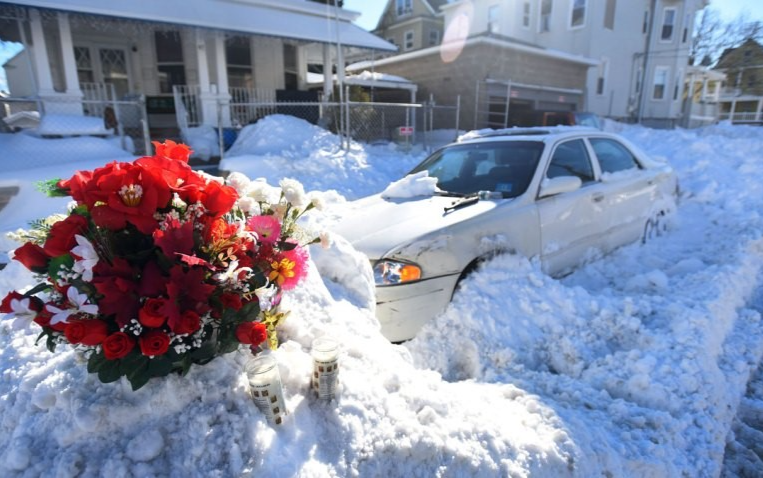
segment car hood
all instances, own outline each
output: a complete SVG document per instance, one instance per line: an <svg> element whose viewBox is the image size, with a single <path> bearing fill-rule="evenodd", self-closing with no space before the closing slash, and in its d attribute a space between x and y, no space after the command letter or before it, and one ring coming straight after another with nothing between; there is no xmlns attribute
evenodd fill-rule
<svg viewBox="0 0 763 478"><path fill-rule="evenodd" d="M350 203L350 209L334 228L334 232L344 237L357 249L373 259L384 257L388 252L416 241L424 236L440 232L447 233L447 229L454 224L463 222L482 214L496 206L496 201L480 201L446 212L445 208L460 200L460 198L438 196L418 197L406 199L385 199L378 194Z"/></svg>

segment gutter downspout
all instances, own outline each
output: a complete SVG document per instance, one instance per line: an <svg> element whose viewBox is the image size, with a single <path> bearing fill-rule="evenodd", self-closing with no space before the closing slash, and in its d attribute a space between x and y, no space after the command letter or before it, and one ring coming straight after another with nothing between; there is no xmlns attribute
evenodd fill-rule
<svg viewBox="0 0 763 478"><path fill-rule="evenodd" d="M643 112L645 100L644 90L646 89L646 83L648 68L651 40L654 27L654 19L656 16L656 8L657 0L651 0L650 5L650 14L645 47L641 85L641 89L639 92L639 102L637 119L637 123L641 124L643 117Z"/></svg>

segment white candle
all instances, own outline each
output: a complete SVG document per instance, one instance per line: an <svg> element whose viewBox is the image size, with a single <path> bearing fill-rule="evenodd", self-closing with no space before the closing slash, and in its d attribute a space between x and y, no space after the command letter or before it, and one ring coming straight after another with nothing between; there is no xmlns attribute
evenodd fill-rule
<svg viewBox="0 0 763 478"><path fill-rule="evenodd" d="M319 398L329 400L334 398L336 391L338 371L338 359L339 345L337 341L327 337L323 337L313 340L311 354L313 358L314 366L313 375L311 381L313 390L316 392Z"/></svg>
<svg viewBox="0 0 763 478"><path fill-rule="evenodd" d="M278 365L274 357L270 355L260 355L251 360L246 364L245 369L249 383L250 395L255 404L271 423L278 424L282 423L283 417L286 413L279 370Z"/></svg>

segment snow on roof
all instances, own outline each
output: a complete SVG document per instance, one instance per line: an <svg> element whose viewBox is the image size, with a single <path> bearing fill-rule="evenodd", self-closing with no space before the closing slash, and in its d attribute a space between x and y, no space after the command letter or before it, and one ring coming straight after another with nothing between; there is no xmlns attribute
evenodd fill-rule
<svg viewBox="0 0 763 478"><path fill-rule="evenodd" d="M411 91L417 91L417 85L409 80L399 76L365 70L360 73L346 76L344 82L347 85L355 85L382 88L404 89ZM308 73L307 78L308 84L322 84L324 80L324 74ZM333 75L333 79L336 80L336 75Z"/></svg>
<svg viewBox="0 0 763 478"><path fill-rule="evenodd" d="M327 6L305 1L283 0L276 2L266 2L262 0L140 0L104 2L100 0L72 0L65 2L50 0L21 0L15 3L28 6L115 17L218 29L223 30L333 44L385 51L397 51L395 46L351 23L351 19L355 18L355 12L344 10L337 12Z"/></svg>

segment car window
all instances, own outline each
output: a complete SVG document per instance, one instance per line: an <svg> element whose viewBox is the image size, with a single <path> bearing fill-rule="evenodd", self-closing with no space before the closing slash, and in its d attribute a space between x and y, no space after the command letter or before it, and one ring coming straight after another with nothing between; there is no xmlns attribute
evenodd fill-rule
<svg viewBox="0 0 763 478"><path fill-rule="evenodd" d="M594 175L589 156L583 140L577 139L559 144L554 151L546 175L547 178L553 178L561 176L575 176L580 178L583 183L594 181Z"/></svg>
<svg viewBox="0 0 763 478"><path fill-rule="evenodd" d="M444 191L465 194L472 194L482 191L494 191L502 193L502 197L515 197L525 192L534 174L544 147L543 142L520 140L516 141L501 141L454 145L443 149L435 153L414 169L411 173L427 170L430 177L436 177L438 181L437 186Z"/></svg>
<svg viewBox="0 0 763 478"><path fill-rule="evenodd" d="M593 148L598 160L603 173L613 173L626 170L640 168L633 154L623 145L615 140L604 138L590 138L589 140Z"/></svg>

